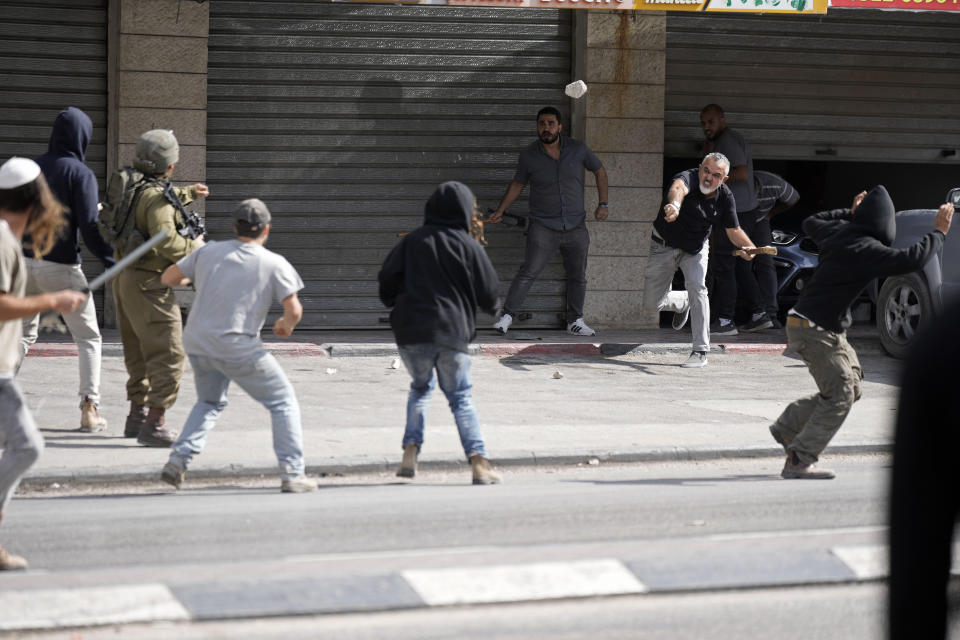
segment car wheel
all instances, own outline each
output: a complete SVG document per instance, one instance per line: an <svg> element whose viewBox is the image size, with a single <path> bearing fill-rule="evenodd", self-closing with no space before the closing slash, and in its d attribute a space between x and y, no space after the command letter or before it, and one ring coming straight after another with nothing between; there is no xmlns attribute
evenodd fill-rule
<svg viewBox="0 0 960 640"><path fill-rule="evenodd" d="M919 329L932 319L933 309L931 298L926 282L919 274L912 273L907 275L888 278L883 284L879 292L877 310L877 324L883 349L890 355L897 358L904 358L908 352Z"/></svg>

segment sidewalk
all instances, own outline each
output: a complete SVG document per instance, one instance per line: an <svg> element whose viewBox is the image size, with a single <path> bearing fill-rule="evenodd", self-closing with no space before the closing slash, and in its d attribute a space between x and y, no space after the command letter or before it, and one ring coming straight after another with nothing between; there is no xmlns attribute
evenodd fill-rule
<svg viewBox="0 0 960 640"><path fill-rule="evenodd" d="M474 392L490 454L496 465L523 465L731 458L783 455L765 430L788 400L816 389L800 360L781 357L786 344L782 330L730 337L714 345L707 368L690 370L677 367L690 350L689 333L664 330L608 331L590 339L555 331L515 331L505 337L483 329L472 347ZM266 337L268 349L278 356L296 388L303 412L305 453L310 475L392 470L399 460L405 400L409 383L389 331L336 331L295 334L296 343ZM164 449L149 449L122 437L126 376L117 332L105 332L101 408L110 425L100 434L77 433L76 348L70 341L47 335L32 349L20 375L20 382L46 440L47 449L23 481L26 486L47 486L58 482L155 482L167 454ZM191 467L188 478L276 476L267 412L233 386L229 405L203 453ZM830 448L830 453L872 453L889 451L896 392L885 373L882 384L866 391ZM446 403L439 391L434 396L421 463L423 468L467 468ZM876 362L872 370L896 370L897 362L883 356L869 327L851 332L850 339L861 356ZM167 414L168 423L179 429L196 398L188 365L177 404Z"/></svg>

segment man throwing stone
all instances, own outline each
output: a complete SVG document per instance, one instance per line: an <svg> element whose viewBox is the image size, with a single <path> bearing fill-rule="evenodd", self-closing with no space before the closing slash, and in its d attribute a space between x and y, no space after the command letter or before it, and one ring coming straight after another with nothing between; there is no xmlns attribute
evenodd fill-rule
<svg viewBox="0 0 960 640"><path fill-rule="evenodd" d="M197 400L161 474L162 480L178 488L193 457L202 451L208 434L227 405L227 389L233 381L271 412L274 448L282 476L281 491L287 493L316 491L317 483L305 475L299 405L293 388L275 358L265 350L259 335L273 302L281 303L285 313L274 324L273 333L288 338L302 317L302 309L297 293L304 285L299 275L286 259L264 248L270 229L271 215L265 204L256 198L242 201L234 213L235 240L210 243L167 268L162 275L163 284L170 287L194 283L197 294L183 337L184 346L194 372L197 390Z"/></svg>
<svg viewBox="0 0 960 640"><path fill-rule="evenodd" d="M680 331L692 314L693 351L682 367L701 367L706 364L709 347L709 301L705 282L709 253L708 239L713 225L722 225L732 245L744 249L755 248L750 238L740 229L732 193L725 184L730 167L729 160L721 153L707 154L698 168L688 170L676 175L665 195L664 203L654 222L645 277L643 304L645 312L667 310L675 312L673 327ZM683 271L687 291L671 291L673 276L678 268ZM741 252L740 257L750 260L752 255Z"/></svg>
<svg viewBox="0 0 960 640"><path fill-rule="evenodd" d="M832 479L835 473L815 466L819 456L839 429L854 403L861 395L862 370L855 352L847 341L845 330L851 325L850 306L870 281L877 277L892 276L918 270L940 250L951 224L954 207L948 203L939 208L934 229L911 247L897 250L891 247L896 235L895 208L885 188L881 185L855 196L851 208L817 213L803 222L803 232L816 243L820 250L818 267L796 304L788 313L786 325L789 350L801 355L817 385L818 392L790 403L770 428L773 438L784 447L787 457L781 475L785 479Z"/></svg>
<svg viewBox="0 0 960 640"><path fill-rule="evenodd" d="M584 321L587 255L590 241L584 204L583 168L593 172L596 178L599 202L594 214L596 221L608 218L608 185L606 172L602 164L585 143L561 135L560 111L553 107L545 107L536 114L538 139L521 152L515 176L498 206L486 221L496 224L500 222L504 213L520 194L526 185L530 184L529 213L525 260L511 285L499 319L492 327L502 334L506 334L532 285L556 251L560 251L567 279L566 304L566 330L573 335L591 336L596 334Z"/></svg>

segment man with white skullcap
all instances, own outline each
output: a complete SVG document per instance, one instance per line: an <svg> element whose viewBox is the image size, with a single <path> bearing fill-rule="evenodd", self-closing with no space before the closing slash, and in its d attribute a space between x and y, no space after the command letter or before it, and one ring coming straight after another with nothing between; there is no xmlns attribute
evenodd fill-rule
<svg viewBox="0 0 960 640"><path fill-rule="evenodd" d="M63 207L53 196L37 164L32 160L14 157L0 166L0 446L4 447L0 461L0 522L7 505L21 478L37 459L43 448L43 441L14 377L20 358L20 345L22 333L22 318L48 311L71 314L88 298L83 292L64 290L25 297L26 271L21 244L24 234L30 234L30 249L39 257L51 249L64 222ZM27 560L9 553L0 545L0 570L25 569Z"/></svg>

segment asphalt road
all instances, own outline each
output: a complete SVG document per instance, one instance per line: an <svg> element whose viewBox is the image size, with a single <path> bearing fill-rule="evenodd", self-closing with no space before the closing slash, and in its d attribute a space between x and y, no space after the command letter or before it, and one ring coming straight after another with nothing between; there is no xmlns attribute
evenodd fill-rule
<svg viewBox="0 0 960 640"><path fill-rule="evenodd" d="M843 578L818 584L815 565L835 562L837 550L883 545L888 459L879 457L831 458L839 477L832 481L782 481L778 476L781 461L773 458L713 462L575 466L507 469L503 486L473 487L464 472L428 471L409 484L386 474L324 478L318 494L280 495L271 481L197 487L174 493L156 485L129 487L89 487L66 494L32 492L12 504L17 515L4 522L3 543L30 558L32 572L0 576L0 590L71 589L80 594L103 586L162 582L178 593L193 593L194 610L239 607L227 590L216 603L204 595L217 585L282 581L308 590L346 575L365 577L463 568L466 573L493 566L616 561L640 577L650 591L645 594L407 610L291 617L280 608L258 616L258 602L246 593L246 619L105 627L71 637L203 638L310 637L365 638L810 638L880 638L884 591L877 582Z"/></svg>

